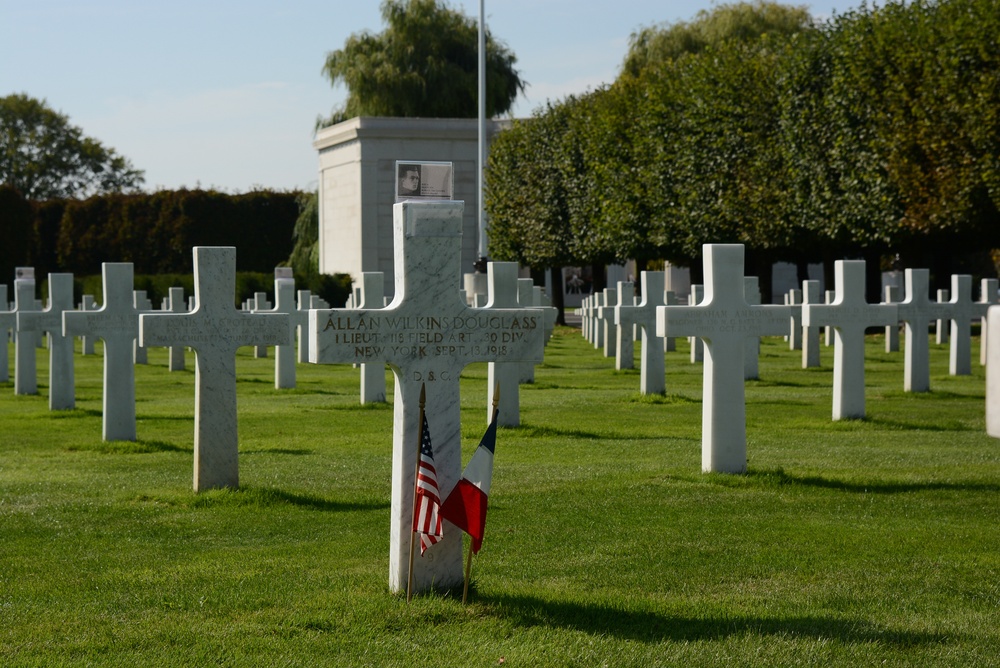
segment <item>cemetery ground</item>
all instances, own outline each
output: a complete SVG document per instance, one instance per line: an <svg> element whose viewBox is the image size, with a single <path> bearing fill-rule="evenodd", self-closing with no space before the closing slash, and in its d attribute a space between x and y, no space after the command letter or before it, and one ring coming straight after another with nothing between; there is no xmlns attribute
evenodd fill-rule
<svg viewBox="0 0 1000 668"><path fill-rule="evenodd" d="M558 328L533 384L520 389L522 427L499 431L485 545L475 560L469 605L456 593L419 596L410 604L387 589L392 407L359 404L358 371L348 366L298 366L297 390L273 389L273 357L255 360L249 347L238 352L241 489L192 493L193 362L189 352L187 371L168 373L166 349L150 349L149 364L136 366L138 442L101 442L101 356L76 356L76 410L50 413L47 404L47 351L38 350L39 396L15 396L11 382L0 385L0 663L6 666L93 665L226 666L403 665L459 666L848 665L999 665L1000 656L1000 444L984 432L984 369L974 363L972 377L950 377L947 347L931 344L931 393L903 393L903 353L885 353L881 335L866 342L867 419L832 422L830 417L833 348L822 348L822 369L801 369L801 355L776 336L762 342L761 380L747 382L748 475L701 474L701 365L691 365L684 340L667 357L667 395L640 396L638 371L619 371L574 330ZM485 430L486 364L467 367L462 380L463 464Z"/></svg>

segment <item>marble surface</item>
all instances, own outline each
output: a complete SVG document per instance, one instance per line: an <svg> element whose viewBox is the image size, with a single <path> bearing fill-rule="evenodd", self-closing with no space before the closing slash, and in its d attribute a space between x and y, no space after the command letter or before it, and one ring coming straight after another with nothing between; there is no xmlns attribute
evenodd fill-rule
<svg viewBox="0 0 1000 668"><path fill-rule="evenodd" d="M689 336L690 350L690 360L692 364L698 363L702 363L704 359L704 344L701 338L697 336ZM695 306L701 303L704 298L704 286L700 284L692 284L691 288L689 305Z"/></svg>
<svg viewBox="0 0 1000 668"><path fill-rule="evenodd" d="M238 486L238 441L235 355L238 347L256 345L287 345L292 342L288 314L251 314L234 308L235 290L236 249L232 247L194 247L195 309L185 313L161 313L142 314L138 332L143 346L187 346L195 350L194 491L199 492L209 489Z"/></svg>
<svg viewBox="0 0 1000 668"><path fill-rule="evenodd" d="M904 323L904 392L925 392L930 390L929 357L929 339L928 330L930 322L944 317L948 307L929 299L929 269L905 269L904 275L905 287L905 298L898 305L898 320Z"/></svg>
<svg viewBox="0 0 1000 668"><path fill-rule="evenodd" d="M630 281L619 281L616 285L616 302L614 306L609 308L610 312L609 317L615 331L615 346L614 353L616 370L634 369L634 347L636 323L631 322L624 325L618 322L618 309L623 306L635 307L635 294L634 283Z"/></svg>
<svg viewBox="0 0 1000 668"><path fill-rule="evenodd" d="M961 375L971 375L971 323L974 311L974 304L972 300L972 276L963 274L951 275L951 283L950 296L948 303L951 308L949 314L950 321L949 374L954 376Z"/></svg>
<svg viewBox="0 0 1000 668"><path fill-rule="evenodd" d="M184 295L184 289L181 287L170 287L168 290L167 311L173 313L184 313L188 311L187 302ZM168 369L171 371L180 371L186 369L185 348L183 345L175 345L169 347L168 358Z"/></svg>
<svg viewBox="0 0 1000 668"><path fill-rule="evenodd" d="M820 366L820 346L819 327L815 325L808 326L802 325L802 368L816 368ZM819 280L804 280L802 290L803 304L822 304L820 284ZM801 309L800 311L800 324L801 322Z"/></svg>
<svg viewBox="0 0 1000 668"><path fill-rule="evenodd" d="M309 290L297 290L297 307L295 312L291 316L292 325L296 330L298 339L297 354L298 363L308 363L309 359L309 311L311 294Z"/></svg>
<svg viewBox="0 0 1000 668"><path fill-rule="evenodd" d="M709 244L704 247L704 298L695 306L662 306L657 309L657 336L699 336L704 342L704 362L702 440L702 469L707 472L744 473L747 467L744 371L744 357L747 339L768 335L787 335L790 318L789 307L782 305L752 306L746 302L744 280L744 246L739 244Z"/></svg>
<svg viewBox="0 0 1000 668"><path fill-rule="evenodd" d="M861 260L846 261L838 259L835 263L835 298L831 304L809 304L803 306L803 324L808 325L833 326L835 342L833 380L833 402L832 415L834 420L865 417L865 391L864 338L866 326L883 326L898 323L898 306L894 304L868 304L866 300L865 279L865 262Z"/></svg>
<svg viewBox="0 0 1000 668"><path fill-rule="evenodd" d="M37 394L37 367L35 351L39 344L40 336L32 331L23 335L15 334L15 395L32 395ZM14 282L15 304L14 311L19 315L24 313L40 311L34 296L35 290L35 282L33 278L18 278Z"/></svg>
<svg viewBox="0 0 1000 668"><path fill-rule="evenodd" d="M487 400L486 405L486 424L492 420L494 395L499 387L500 396L497 419L500 426L513 427L520 426L520 409L519 388L521 371L519 362L488 362ZM487 298L486 309L510 309L518 307L518 262L488 262L487 267Z"/></svg>
<svg viewBox="0 0 1000 668"><path fill-rule="evenodd" d="M95 355L95 341L97 337L89 336L81 336L81 355ZM79 310L88 311L97 310L98 306L96 305L94 295L83 294Z"/></svg>
<svg viewBox="0 0 1000 668"><path fill-rule="evenodd" d="M469 307L460 299L462 202L402 202L394 205L395 294L392 302L383 310L345 309L315 310L310 313L311 363L359 363L385 361L393 369L395 380L389 580L392 591L405 590L411 537L413 488L419 431L419 398L421 386L426 386L426 410L441 493L446 496L461 477L461 454L459 373L470 362L541 362L543 353L543 324L540 312L530 308L477 310ZM415 560L413 589L418 591L462 583L462 533L446 523L444 538Z"/></svg>
<svg viewBox="0 0 1000 668"><path fill-rule="evenodd" d="M49 333L49 343L49 410L70 410L75 408L74 337L63 335L62 313L74 310L73 287L73 275L69 273L50 273L48 277L49 305L42 311L18 313L18 332Z"/></svg>
<svg viewBox="0 0 1000 668"><path fill-rule="evenodd" d="M623 303L621 299L615 310L615 321L620 331L629 330L636 325L640 330L640 393L645 394L663 394L665 390L665 355L664 338L656 335L656 308L666 305L665 280L665 273L661 271L643 271L640 275L640 286L641 300L639 304ZM629 341L628 346L634 345Z"/></svg>
<svg viewBox="0 0 1000 668"><path fill-rule="evenodd" d="M803 341L803 332L801 322L801 314L803 299L802 290L794 288L789 291L787 296L791 314L790 321L790 327L788 339L789 345L789 350L793 351L802 349Z"/></svg>
<svg viewBox="0 0 1000 668"><path fill-rule="evenodd" d="M993 437L1000 438L1000 306L991 306L988 310L987 315L988 325L987 330L989 338L987 343L988 357L986 368L986 398L985 402L986 416L986 429L988 434Z"/></svg>
<svg viewBox="0 0 1000 668"><path fill-rule="evenodd" d="M360 400L361 404L378 403L385 403L387 393L385 363L380 361L360 364L361 379L360 392ZM363 272L356 298L358 308L368 310L376 310L384 308L385 289L383 272Z"/></svg>
<svg viewBox="0 0 1000 668"><path fill-rule="evenodd" d="M885 326L885 349L887 353L899 352L899 322ZM884 296L883 303L892 303L899 304L901 297L901 291L899 287L894 285L888 285L884 287Z"/></svg>
<svg viewBox="0 0 1000 668"><path fill-rule="evenodd" d="M93 311L76 311L63 313L64 334L97 337L104 341L103 411L102 437L106 441L136 441L134 346L138 332L139 311L135 308L133 298L133 263L102 263L103 303L100 309Z"/></svg>
<svg viewBox="0 0 1000 668"><path fill-rule="evenodd" d="M263 308L255 308L251 313L260 314L282 314L288 316L289 334L289 343L275 346L275 368L274 381L276 389L292 389L296 387L295 325L293 321L293 314L298 318L300 314L297 310L294 278L275 278L274 283L275 304L272 308L265 298L257 302L263 304Z"/></svg>
<svg viewBox="0 0 1000 668"><path fill-rule="evenodd" d="M9 332L16 330L17 315L15 311L8 310L9 304L8 286L5 284L0 284L0 341L3 345L0 345L0 382L9 382L9 355L8 350Z"/></svg>

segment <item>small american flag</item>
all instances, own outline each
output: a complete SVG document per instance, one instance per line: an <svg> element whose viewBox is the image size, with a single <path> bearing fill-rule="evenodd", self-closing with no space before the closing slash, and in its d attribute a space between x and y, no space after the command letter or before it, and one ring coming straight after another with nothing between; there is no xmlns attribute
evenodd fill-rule
<svg viewBox="0 0 1000 668"><path fill-rule="evenodd" d="M421 556L431 546L440 540L443 534L442 529L442 520L439 514L441 500L436 477L430 433L425 415L423 419L420 456L415 491L413 525L413 531L420 534L421 542Z"/></svg>

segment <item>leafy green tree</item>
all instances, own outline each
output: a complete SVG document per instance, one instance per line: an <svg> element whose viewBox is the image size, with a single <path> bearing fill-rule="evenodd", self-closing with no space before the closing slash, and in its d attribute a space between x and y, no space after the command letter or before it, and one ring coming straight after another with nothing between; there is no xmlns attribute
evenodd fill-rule
<svg viewBox="0 0 1000 668"><path fill-rule="evenodd" d="M144 180L143 172L134 168L128 160L94 139L84 136L81 129L70 124L68 117L51 109L46 103L23 94L12 94L0 99L0 182L16 187L28 200L42 200L56 198L82 198L97 194L138 190Z"/></svg>
<svg viewBox="0 0 1000 668"><path fill-rule="evenodd" d="M795 7L761 0L752 3L742 2L720 5L710 10L700 10L693 21L654 25L643 28L631 35L629 49L622 67L622 74L626 76L637 76L648 67L672 61L686 54L698 54L711 45L729 41L752 42L765 35L786 36L798 33L812 26L812 19L806 7L802 6Z"/></svg>
<svg viewBox="0 0 1000 668"><path fill-rule="evenodd" d="M342 82L348 87L348 98L342 108L335 109L330 117L319 121L319 125L328 125L361 115L403 117L474 118L478 109L478 26L475 20L434 0L384 0L380 9L387 27L379 35L366 32L351 35L342 49L328 53L323 72L333 85ZM509 111L518 93L523 92L524 84L515 68L515 55L486 31L486 113L491 118Z"/></svg>
<svg viewBox="0 0 1000 668"><path fill-rule="evenodd" d="M318 231L319 221L318 192L301 193L298 198L299 214L296 220L293 232L294 247L287 263L298 274L304 275L318 274L319 258Z"/></svg>

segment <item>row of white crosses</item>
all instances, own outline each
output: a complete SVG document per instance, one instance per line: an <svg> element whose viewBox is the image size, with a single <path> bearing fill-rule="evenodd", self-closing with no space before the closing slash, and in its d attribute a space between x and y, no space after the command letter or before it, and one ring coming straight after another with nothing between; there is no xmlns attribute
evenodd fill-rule
<svg viewBox="0 0 1000 668"><path fill-rule="evenodd" d="M765 335L789 335L793 306L758 306L746 297L753 285L743 279L743 247L739 245L709 245L705 247L705 297L695 306L662 306L657 308L657 333L661 336L699 336L705 343L702 451L703 470L736 473L746 471L745 397L743 380L749 373L746 357L755 353L756 340ZM864 387L864 334L866 327L907 325L906 391L928 390L927 327L933 317L950 320L952 342L950 368L952 374L968 374L970 319L984 316L988 305L996 300L996 282L983 281L984 296L978 304L971 301L971 278L963 275L952 277L951 300L946 304L931 303L927 297L927 270L906 271L907 297L902 303L868 304L865 300L865 267L863 261L838 261L835 265L836 290L831 304L812 303L819 289L807 286L801 322L810 341L810 329L820 326L831 326L835 333L833 407L833 419L862 418L865 414ZM813 347L805 343L802 363L809 363L806 347Z"/></svg>
<svg viewBox="0 0 1000 668"><path fill-rule="evenodd" d="M390 365L395 377L390 585L397 590L406 585L405 565L409 551L413 480L417 436L418 398L421 386L430 386L425 411L432 430L439 486L446 494L460 477L459 374L468 363L480 361L509 365L540 362L551 311L534 307L501 308L501 267L493 267L494 297L485 309L470 309L459 296L462 214L462 202L397 203L394 208L396 276L395 298L386 308L309 310L310 362ZM62 334L96 336L105 340L104 433L105 440L135 440L133 345L137 327L140 346L186 346L195 350L194 490L238 486L238 455L235 358L239 346L291 344L293 321L288 313L252 313L235 309L235 248L194 248L195 307L188 312L139 312L132 297L132 264L107 262L103 267L104 303L98 311L63 311ZM415 590L433 586L448 587L462 581L460 534L453 530L421 559L414 570Z"/></svg>

